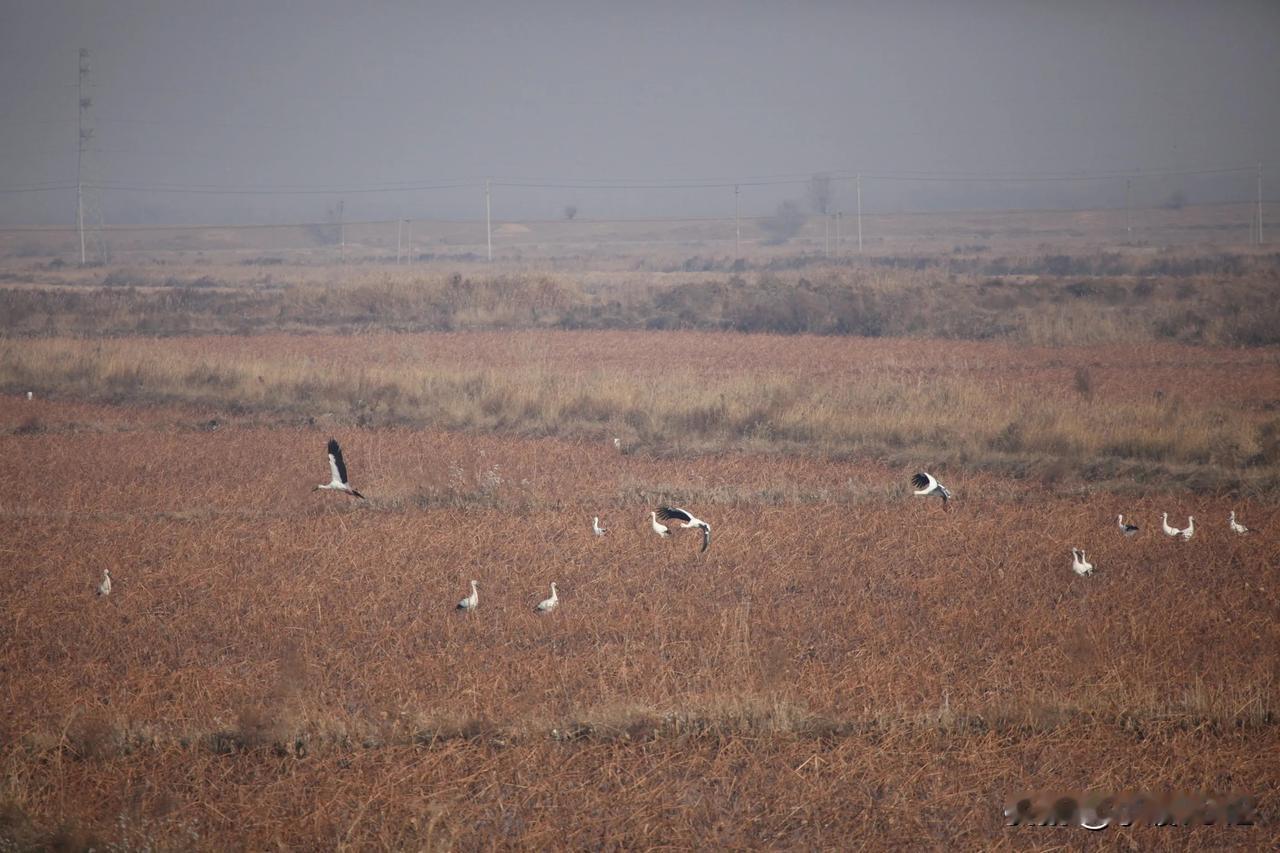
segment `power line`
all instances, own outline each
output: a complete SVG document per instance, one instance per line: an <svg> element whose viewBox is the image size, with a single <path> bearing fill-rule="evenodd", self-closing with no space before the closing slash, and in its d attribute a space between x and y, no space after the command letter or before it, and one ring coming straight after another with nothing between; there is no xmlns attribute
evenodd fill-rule
<svg viewBox="0 0 1280 853"><path fill-rule="evenodd" d="M862 212L865 218L971 216L1009 216L1033 214L1118 213L1125 211L1125 207L1094 207L1090 208L961 208L942 210L883 210ZM563 225L569 227L589 225L734 223L734 216L686 217L575 218L571 221L558 218L531 218L494 220L494 224ZM224 224L139 224L103 225L102 230L108 233L205 230L222 231L295 229L337 226L337 221L317 222ZM484 219L471 218L409 217L386 219L347 221L343 223L347 228L391 225L402 221L423 224L481 226ZM51 233L76 232L75 226L43 226L0 227L0 233ZM1240 201L1187 203L1182 208L1214 208L1250 206L1256 204L1252 198ZM741 216L738 221L757 222L772 220L773 216ZM1133 212L1154 212L1167 209L1160 206L1130 207ZM1270 206L1280 204L1278 199L1263 199L1264 204ZM64 188L74 189L74 183Z"/></svg>

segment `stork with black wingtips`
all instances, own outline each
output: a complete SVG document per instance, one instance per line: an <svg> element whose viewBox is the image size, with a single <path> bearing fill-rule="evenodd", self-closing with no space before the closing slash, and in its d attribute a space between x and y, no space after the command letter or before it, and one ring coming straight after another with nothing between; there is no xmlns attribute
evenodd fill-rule
<svg viewBox="0 0 1280 853"><path fill-rule="evenodd" d="M697 518L684 509L674 507L662 506L655 514L654 522L655 530L658 526L657 519L680 522L682 529L699 529L702 534L701 552L705 552L709 548L711 541L711 528L709 524Z"/></svg>
<svg viewBox="0 0 1280 853"><path fill-rule="evenodd" d="M330 490L342 492L356 498L365 499L362 494L350 486L347 471L340 446L335 439L330 438L328 443L327 450L331 473L331 479L329 483L315 486L313 490Z"/></svg>

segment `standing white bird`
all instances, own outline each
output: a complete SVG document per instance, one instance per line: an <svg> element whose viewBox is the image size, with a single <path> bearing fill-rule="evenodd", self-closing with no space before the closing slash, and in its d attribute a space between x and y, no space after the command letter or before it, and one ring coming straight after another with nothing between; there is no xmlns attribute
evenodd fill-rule
<svg viewBox="0 0 1280 853"><path fill-rule="evenodd" d="M354 497L364 499L364 496L349 485L347 471L339 444L334 439L330 437L327 448L331 472L331 479L329 483L315 486L313 490L332 490L339 491Z"/></svg>
<svg viewBox="0 0 1280 853"><path fill-rule="evenodd" d="M103 574L102 579L96 587L96 595L100 597L106 596L110 594L112 585L110 573L109 569L103 569Z"/></svg>
<svg viewBox="0 0 1280 853"><path fill-rule="evenodd" d="M1117 515L1117 523L1120 530L1127 538L1135 535L1139 532L1139 527L1131 523L1126 523L1122 514Z"/></svg>
<svg viewBox="0 0 1280 853"><path fill-rule="evenodd" d="M1077 575L1084 576L1088 576L1092 574L1094 569L1093 565L1086 560L1084 552L1076 548L1072 548L1073 561L1072 568Z"/></svg>
<svg viewBox="0 0 1280 853"><path fill-rule="evenodd" d="M27 393L26 391L26 397L27 401L31 401L33 398L33 393L32 391L28 391Z"/></svg>
<svg viewBox="0 0 1280 853"><path fill-rule="evenodd" d="M709 524L696 518L688 511L678 508L663 506L657 511L654 523L657 527L656 517L666 521L680 521L683 529L698 528L702 533L702 539L701 552L706 552L711 542L711 528Z"/></svg>
<svg viewBox="0 0 1280 853"><path fill-rule="evenodd" d="M1189 516L1188 526L1181 531L1181 536L1184 541L1188 541L1194 536L1194 516Z"/></svg>
<svg viewBox="0 0 1280 853"><path fill-rule="evenodd" d="M622 444L620 438L614 437L612 440L613 445L616 450L622 450Z"/></svg>
<svg viewBox="0 0 1280 853"><path fill-rule="evenodd" d="M1174 537L1181 535L1182 531L1178 528L1169 525L1167 518L1167 513L1162 513L1162 527L1163 531L1167 536Z"/></svg>
<svg viewBox="0 0 1280 853"><path fill-rule="evenodd" d="M599 519L597 515L596 517L593 517L592 527L592 531L595 536L604 536L607 532L607 530L599 526Z"/></svg>
<svg viewBox="0 0 1280 853"><path fill-rule="evenodd" d="M473 611L478 607L478 599L477 580L470 580L470 594L459 601L455 609L468 612Z"/></svg>
<svg viewBox="0 0 1280 853"><path fill-rule="evenodd" d="M657 515L656 511L651 512L651 524L652 528L656 534L663 538L666 538L670 537L671 533L668 527L658 522L656 517Z"/></svg>
<svg viewBox="0 0 1280 853"><path fill-rule="evenodd" d="M1236 515L1234 510L1231 510L1229 516L1229 527L1234 532L1242 535L1249 532L1249 528L1236 520Z"/></svg>
<svg viewBox="0 0 1280 853"><path fill-rule="evenodd" d="M948 502L951 497L950 491L930 474L925 471L914 475L911 481L917 490L912 493L917 496L928 496L935 495L941 498L944 510L949 510Z"/></svg>
<svg viewBox="0 0 1280 853"><path fill-rule="evenodd" d="M556 582L551 582L551 596L538 604L534 609L536 613L546 613L551 611L558 606L558 592Z"/></svg>

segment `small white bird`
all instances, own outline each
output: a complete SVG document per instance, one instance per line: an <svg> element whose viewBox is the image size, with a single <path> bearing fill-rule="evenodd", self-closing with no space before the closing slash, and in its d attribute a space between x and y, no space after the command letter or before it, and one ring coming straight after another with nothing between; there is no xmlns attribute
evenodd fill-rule
<svg viewBox="0 0 1280 853"><path fill-rule="evenodd" d="M1174 537L1181 535L1182 531L1178 528L1169 525L1167 518L1167 513L1162 513L1162 527L1163 531L1167 536Z"/></svg>
<svg viewBox="0 0 1280 853"><path fill-rule="evenodd" d="M1194 516L1189 516L1188 526L1182 530L1180 535L1184 541L1189 541L1194 536Z"/></svg>
<svg viewBox="0 0 1280 853"><path fill-rule="evenodd" d="M711 542L711 528L709 524L696 518L688 511L678 508L663 506L657 512L654 520L655 528L657 525L657 518L667 521L680 521L683 529L698 528L702 533L702 539L701 552L706 552Z"/></svg>
<svg viewBox="0 0 1280 853"><path fill-rule="evenodd" d="M935 495L941 498L944 510L949 510L948 502L951 497L950 491L926 471L913 475L911 482L917 489L912 493L917 496L928 496Z"/></svg>
<svg viewBox="0 0 1280 853"><path fill-rule="evenodd" d="M27 393L26 391L26 400L30 402L33 398L33 393L32 391L28 391Z"/></svg>
<svg viewBox="0 0 1280 853"><path fill-rule="evenodd" d="M332 490L339 491L357 498L364 499L364 496L349 485L347 471L339 444L334 439L330 437L327 448L331 472L331 479L329 483L315 486L313 490Z"/></svg>
<svg viewBox="0 0 1280 853"><path fill-rule="evenodd" d="M1120 530L1127 538L1135 535L1139 532L1139 526L1130 523L1126 523L1122 514L1117 515L1117 523Z"/></svg>
<svg viewBox="0 0 1280 853"><path fill-rule="evenodd" d="M612 441L614 448L620 451L622 448L622 444L620 438L614 437Z"/></svg>
<svg viewBox="0 0 1280 853"><path fill-rule="evenodd" d="M607 530L599 526L599 518L593 516L592 531L595 536L604 536L607 532Z"/></svg>
<svg viewBox="0 0 1280 853"><path fill-rule="evenodd" d="M455 609L469 612L475 610L478 605L478 599L477 580L470 580L470 594L459 601Z"/></svg>
<svg viewBox="0 0 1280 853"><path fill-rule="evenodd" d="M100 597L104 597L110 594L112 585L110 571L107 569L103 569L103 574L102 579L96 587L96 594Z"/></svg>
<svg viewBox="0 0 1280 853"><path fill-rule="evenodd" d="M651 524L652 528L656 534L663 538L668 538L671 534L670 530L667 526L662 524L657 521L657 514L654 510L651 514Z"/></svg>
<svg viewBox="0 0 1280 853"><path fill-rule="evenodd" d="M556 582L551 582L551 596L538 604L534 609L536 613L546 613L551 611L558 606L558 592Z"/></svg>
<svg viewBox="0 0 1280 853"><path fill-rule="evenodd" d="M1092 574L1094 570L1094 566L1085 559L1085 555L1083 551L1072 547L1073 562L1072 569L1077 575L1084 576L1088 576Z"/></svg>
<svg viewBox="0 0 1280 853"><path fill-rule="evenodd" d="M1249 532L1249 528L1237 521L1236 518L1235 511L1231 510L1229 516L1229 527L1234 533L1243 535Z"/></svg>

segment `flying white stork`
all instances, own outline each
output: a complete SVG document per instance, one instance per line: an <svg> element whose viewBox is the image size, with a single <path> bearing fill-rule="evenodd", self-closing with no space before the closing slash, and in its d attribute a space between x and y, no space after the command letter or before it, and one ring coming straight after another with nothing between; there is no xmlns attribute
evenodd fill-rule
<svg viewBox="0 0 1280 853"><path fill-rule="evenodd" d="M1122 514L1117 515L1117 523L1120 530L1127 538L1135 535L1139 532L1139 527L1131 523L1126 523Z"/></svg>
<svg viewBox="0 0 1280 853"><path fill-rule="evenodd" d="M595 536L602 537L607 533L607 530L599 526L599 519L597 515L595 518L593 516L592 531Z"/></svg>
<svg viewBox="0 0 1280 853"><path fill-rule="evenodd" d="M664 506L657 511L654 522L655 530L658 525L656 519L660 518L665 521L680 521L682 529L696 528L701 530L702 538L701 552L706 552L711 542L711 528L709 524L696 518L689 512L680 508Z"/></svg>
<svg viewBox="0 0 1280 853"><path fill-rule="evenodd" d="M1234 532L1242 535L1249 532L1249 528L1236 520L1235 510L1231 510L1229 516L1229 527Z"/></svg>
<svg viewBox="0 0 1280 853"><path fill-rule="evenodd" d="M1188 526L1186 528L1182 529L1180 535L1184 541L1189 541L1194 536L1194 516L1189 516Z"/></svg>
<svg viewBox="0 0 1280 853"><path fill-rule="evenodd" d="M949 510L948 502L951 497L950 491L930 474L925 471L914 475L911 481L917 490L912 493L918 496L936 495L941 498L944 510Z"/></svg>
<svg viewBox="0 0 1280 853"><path fill-rule="evenodd" d="M671 536L670 529L666 526L657 521L657 512L653 511L651 514L651 524L652 528L656 534L663 538L667 538Z"/></svg>
<svg viewBox="0 0 1280 853"><path fill-rule="evenodd" d="M103 569L102 580L96 585L96 595L100 597L104 597L110 594L112 585L110 573L109 569Z"/></svg>
<svg viewBox="0 0 1280 853"><path fill-rule="evenodd" d="M1167 536L1176 537L1182 534L1182 530L1173 526L1169 525L1167 518L1167 513L1162 513L1162 527L1163 531Z"/></svg>
<svg viewBox="0 0 1280 853"><path fill-rule="evenodd" d="M327 448L331 472L331 479L329 483L315 486L313 490L332 490L339 491L354 497L364 499L364 496L349 485L347 470L343 458L341 448L335 439L330 437Z"/></svg>
<svg viewBox="0 0 1280 853"><path fill-rule="evenodd" d="M1094 569L1093 565L1086 560L1084 552L1076 548L1072 548L1073 561L1072 568L1077 575L1084 576L1088 576L1092 574Z"/></svg>
<svg viewBox="0 0 1280 853"><path fill-rule="evenodd" d="M469 612L474 611L478 606L478 599L477 580L470 580L470 594L459 601L455 609Z"/></svg>
<svg viewBox="0 0 1280 853"><path fill-rule="evenodd" d="M559 600L556 582L551 582L551 596L538 604L534 609L536 613L547 613L555 609L558 605Z"/></svg>

